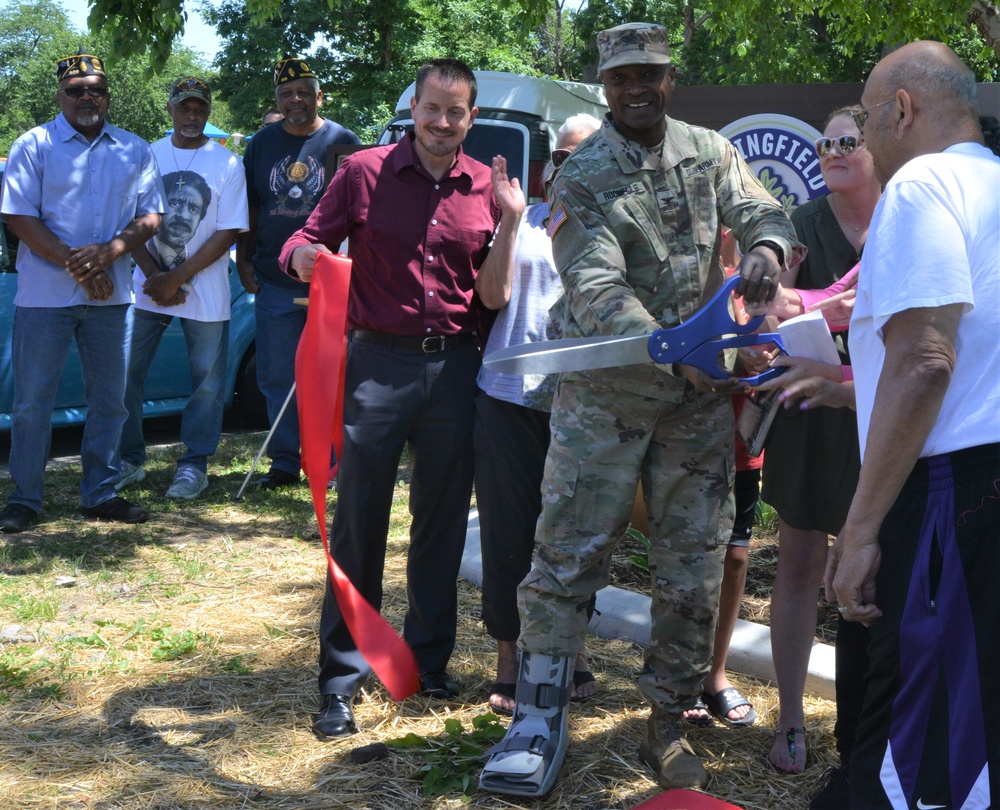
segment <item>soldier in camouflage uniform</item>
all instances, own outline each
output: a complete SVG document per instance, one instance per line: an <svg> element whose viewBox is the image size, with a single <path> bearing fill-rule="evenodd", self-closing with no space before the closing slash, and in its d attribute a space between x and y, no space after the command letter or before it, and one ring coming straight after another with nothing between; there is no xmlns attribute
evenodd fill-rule
<svg viewBox="0 0 1000 810"><path fill-rule="evenodd" d="M681 713L695 704L709 668L725 549L733 525L734 423L730 394L744 388L738 380L718 380L691 366L649 364L562 374L554 400L533 569L519 587L522 663L515 716L505 740L492 750L481 780L484 789L535 796L551 787L565 748L566 710L561 708L565 675L585 635L587 597L608 582L610 554L627 529L638 482L642 483L649 513L652 633L638 687L653 707L640 753L664 787L704 787L707 773L681 733ZM746 250L738 291L749 301L771 299L784 258L796 256L800 249L789 221L729 142L714 132L665 117L666 103L676 82L664 28L642 23L619 26L599 34L600 72L611 111L601 130L583 142L564 164L552 188L549 227L555 261L566 290L562 305L564 336L641 335L685 321L721 287L721 225L730 227Z"/></svg>

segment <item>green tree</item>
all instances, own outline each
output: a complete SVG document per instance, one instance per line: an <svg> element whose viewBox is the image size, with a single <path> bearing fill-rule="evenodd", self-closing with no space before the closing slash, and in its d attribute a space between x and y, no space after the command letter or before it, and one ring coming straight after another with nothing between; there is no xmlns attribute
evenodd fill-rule
<svg viewBox="0 0 1000 810"><path fill-rule="evenodd" d="M0 154L7 154L11 143L28 129L54 118L59 112L56 96L56 61L77 51L79 47L99 55L113 54L111 38L102 33L95 36L75 31L61 6L51 0L17 0L0 7L0 103L5 112L0 122ZM107 59L108 80L111 96L108 120L151 141L162 137L170 126L166 105L170 83L183 75L201 75L211 82L214 78L206 69L199 56L187 47L175 48L156 76L148 77L146 59L138 54L119 60ZM228 124L228 113L224 101L213 105L213 121Z"/></svg>
<svg viewBox="0 0 1000 810"><path fill-rule="evenodd" d="M523 47L536 54L530 64L554 75L571 76L571 67L590 79L583 67L595 64L592 33L609 24L642 19L661 22L675 31L680 60L698 81L797 81L859 75L887 45L920 38L939 39L951 45L972 65L981 80L996 79L1000 11L995 0L761 0L684 0L590 0L573 22L574 55L565 54L562 27L565 17L564 0L498 0L491 4L453 0L437 3L429 0L240 0L239 7L256 26L286 33L309 31L308 20L325 16L330 32L331 52L353 58L363 51L365 65L381 64L372 74L373 83L357 89L384 92L378 82L397 70L396 56L406 50L415 30L423 36L414 51L474 41L486 47L474 52L480 62L502 66ZM185 21L181 0L91 0L90 28L107 32L114 52L130 55L148 53L154 64L162 64ZM507 27L503 44L484 43L483 36L502 20ZM450 40L448 30L457 19L465 22L457 40ZM308 18L302 24L288 15L292 9ZM967 21L973 13L978 31L970 29Z"/></svg>
<svg viewBox="0 0 1000 810"><path fill-rule="evenodd" d="M284 55L308 55L308 63L319 79L325 95L323 114L353 129L363 141L372 142L393 112L395 100L413 79L418 66L429 58L447 55L463 59L474 68L536 73L533 64L535 45L529 36L516 36L518 12L512 7L499 9L487 0L386 0L374 4L365 2L341 3L338 15L330 15L324 2L313 0L284 0L281 14L266 21L252 19L246 4L237 0L226 0L220 6L201 10L225 43L214 64L219 73L218 90L228 101L236 123L245 133L257 129L262 111L274 103L273 64Z"/></svg>
<svg viewBox="0 0 1000 810"><path fill-rule="evenodd" d="M29 128L52 116L50 112L55 109L55 60L64 55L75 52L77 35L72 29L67 16L62 8L49 0L38 0L38 2L10 2L0 9L0 107L5 112L0 120L0 154L6 154L12 141ZM39 81L39 73L45 69L49 75L47 80Z"/></svg>

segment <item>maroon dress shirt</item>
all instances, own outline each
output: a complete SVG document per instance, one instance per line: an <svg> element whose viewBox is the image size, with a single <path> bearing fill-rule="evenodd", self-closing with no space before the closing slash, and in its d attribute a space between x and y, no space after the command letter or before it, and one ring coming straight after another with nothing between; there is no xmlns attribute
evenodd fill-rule
<svg viewBox="0 0 1000 810"><path fill-rule="evenodd" d="M424 170L412 147L412 134L396 144L364 150L347 157L304 226L289 238L280 254L279 264L289 274L292 250L302 245L320 242L335 252L347 237L353 265L347 326L401 336L449 335L476 331L476 316L472 304L476 276L502 214L492 191L490 168L459 151L455 165L438 182Z"/></svg>

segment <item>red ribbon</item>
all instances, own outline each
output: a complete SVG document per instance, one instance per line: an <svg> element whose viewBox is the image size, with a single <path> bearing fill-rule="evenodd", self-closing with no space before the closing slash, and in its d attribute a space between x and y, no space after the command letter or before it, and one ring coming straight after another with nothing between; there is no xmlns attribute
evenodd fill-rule
<svg viewBox="0 0 1000 810"><path fill-rule="evenodd" d="M319 529L326 554L329 575L334 595L349 630L360 652L396 701L401 701L418 691L419 683L416 661L411 649L392 627L361 595L332 558L326 530L326 499L329 481L336 475L343 444L343 397L347 348L347 312L352 261L345 256L321 253L317 257L310 290L307 320L296 354L295 372L303 468L308 478ZM330 446L335 449L338 462L330 469Z"/></svg>

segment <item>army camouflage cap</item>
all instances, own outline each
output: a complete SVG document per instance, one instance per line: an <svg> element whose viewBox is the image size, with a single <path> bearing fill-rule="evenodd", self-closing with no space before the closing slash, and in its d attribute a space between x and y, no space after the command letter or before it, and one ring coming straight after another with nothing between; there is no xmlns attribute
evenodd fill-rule
<svg viewBox="0 0 1000 810"><path fill-rule="evenodd" d="M628 23L600 32L597 37L599 60L598 72L618 66L634 64L671 64L666 27L650 23Z"/></svg>

